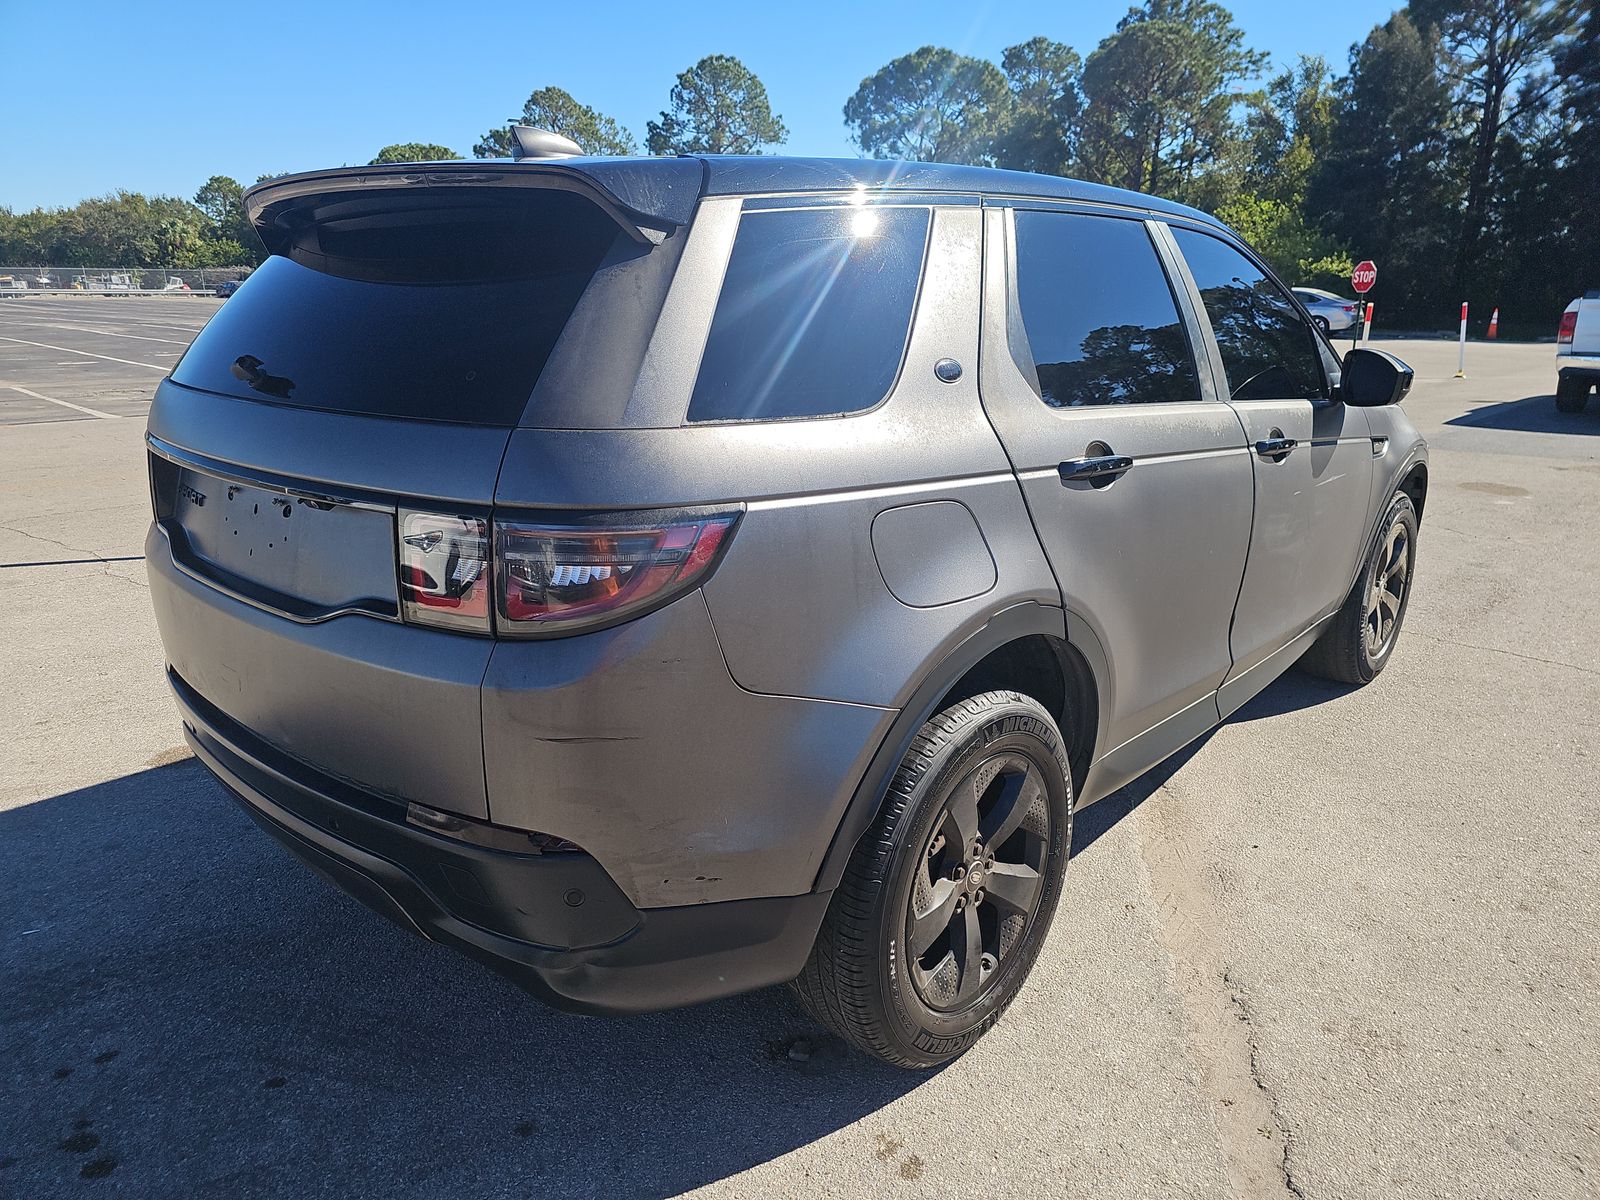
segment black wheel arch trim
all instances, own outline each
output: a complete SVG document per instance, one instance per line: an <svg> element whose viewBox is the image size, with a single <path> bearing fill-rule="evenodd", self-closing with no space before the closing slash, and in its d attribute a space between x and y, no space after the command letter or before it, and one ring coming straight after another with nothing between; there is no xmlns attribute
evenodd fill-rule
<svg viewBox="0 0 1600 1200"><path fill-rule="evenodd" d="M1410 494L1405 485L1419 466L1424 474L1424 480L1428 479L1428 459L1422 446L1413 448L1401 465L1391 474L1391 486L1387 493L1387 498L1376 510L1372 517L1367 537L1363 544L1363 549L1354 566L1350 589L1357 586L1374 547L1385 531L1385 523L1396 493ZM1422 515L1421 508L1413 501L1419 529Z"/></svg>
<svg viewBox="0 0 1600 1200"><path fill-rule="evenodd" d="M1008 643L1032 635L1044 635L1068 642L1065 610L1028 600L997 612L987 622L926 669L918 685L885 736L851 798L813 884L814 891L830 891L838 886L854 848L871 824L882 803L897 768L923 724L936 712L938 703L957 682L988 655Z"/></svg>

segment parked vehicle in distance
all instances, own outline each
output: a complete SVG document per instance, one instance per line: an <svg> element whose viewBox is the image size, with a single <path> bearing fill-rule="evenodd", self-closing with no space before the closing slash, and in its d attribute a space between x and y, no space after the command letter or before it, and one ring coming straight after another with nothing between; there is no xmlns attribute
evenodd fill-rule
<svg viewBox="0 0 1600 1200"><path fill-rule="evenodd" d="M1600 289L1572 301L1563 313L1559 325L1556 346L1558 374L1556 405L1560 413L1581 413L1587 405L1590 394L1600 385Z"/></svg>
<svg viewBox="0 0 1600 1200"><path fill-rule="evenodd" d="M73 290L102 291L130 291L135 289L132 274L121 272L93 274L84 273L74 277L70 285Z"/></svg>
<svg viewBox="0 0 1600 1200"><path fill-rule="evenodd" d="M1355 324L1359 310L1358 302L1347 300L1333 293L1320 289L1305 287L1296 287L1292 291L1305 307L1312 319L1324 333L1338 332L1350 329Z"/></svg>
<svg viewBox="0 0 1600 1200"><path fill-rule="evenodd" d="M244 205L271 254L158 386L147 429L154 516L146 546L154 606L188 743L259 824L317 870L399 924L486 961L550 1003L596 1014L657 1010L792 980L811 1013L864 1051L905 1067L934 1067L973 1045L1025 982L1061 897L1074 811L1122 786L1232 714L1293 663L1356 685L1385 669L1406 612L1428 479L1426 445L1398 406L1413 377L1392 355L1357 348L1340 361L1260 258L1211 216L1153 197L1057 178L971 167L770 157L578 158L536 135L545 158L314 171L257 185Z"/></svg>
<svg viewBox="0 0 1600 1200"><path fill-rule="evenodd" d="M232 296L238 289L242 281L238 280L224 280L215 285L214 294L220 298L226 298Z"/></svg>
<svg viewBox="0 0 1600 1200"><path fill-rule="evenodd" d="M189 284L179 276L168 276L164 282L160 290L165 292L180 291L190 291L191 289Z"/></svg>

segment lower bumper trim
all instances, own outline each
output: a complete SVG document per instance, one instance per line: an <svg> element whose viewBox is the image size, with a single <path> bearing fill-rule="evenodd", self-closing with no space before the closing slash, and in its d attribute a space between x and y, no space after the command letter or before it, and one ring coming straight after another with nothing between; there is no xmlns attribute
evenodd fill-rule
<svg viewBox="0 0 1600 1200"><path fill-rule="evenodd" d="M173 675L187 740L199 758L255 821L310 868L385 917L429 940L452 946L485 963L555 1007L593 1014L635 1013L682 1006L788 981L800 973L832 895L826 892L656 909L634 909L593 859L583 855L526 856L441 845L442 839L383 816L309 788L282 762L227 720ZM548 932L543 941L525 940L496 931L522 915ZM516 895L517 915L484 910L504 907L506 895ZM465 872L466 884L452 887L451 870ZM591 939L612 929L616 935L597 943ZM581 905L572 905L573 891L583 892Z"/></svg>

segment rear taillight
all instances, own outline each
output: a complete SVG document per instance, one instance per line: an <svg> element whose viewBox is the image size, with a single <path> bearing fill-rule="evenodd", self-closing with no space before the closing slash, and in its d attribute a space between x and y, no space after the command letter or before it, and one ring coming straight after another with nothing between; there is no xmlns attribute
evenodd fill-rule
<svg viewBox="0 0 1600 1200"><path fill-rule="evenodd" d="M1557 344L1571 344L1574 340L1578 314L1576 308L1563 313L1560 320L1557 337Z"/></svg>
<svg viewBox="0 0 1600 1200"><path fill-rule="evenodd" d="M704 580L724 550L740 512L679 510L661 514L632 514L571 525L458 516L403 509L398 513L398 560L402 616L406 622L480 634L514 637L555 637L602 628L637 617L672 600Z"/></svg>
<svg viewBox="0 0 1600 1200"><path fill-rule="evenodd" d="M398 557L402 616L409 622L485 634L490 633L489 525L482 518L450 516L403 509L398 514Z"/></svg>
<svg viewBox="0 0 1600 1200"><path fill-rule="evenodd" d="M551 637L598 629L637 617L690 590L709 573L725 548L739 513L725 511L713 513L688 512L572 526L497 520L494 525L496 633L511 637Z"/></svg>

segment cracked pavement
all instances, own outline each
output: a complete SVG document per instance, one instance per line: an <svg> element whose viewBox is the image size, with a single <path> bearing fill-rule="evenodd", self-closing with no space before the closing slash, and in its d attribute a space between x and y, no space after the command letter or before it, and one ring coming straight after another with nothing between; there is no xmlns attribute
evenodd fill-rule
<svg viewBox="0 0 1600 1200"><path fill-rule="evenodd" d="M183 751L139 563L148 511L138 420L102 420L39 404L0 430L0 602L6 611L0 769L0 1196L173 1196L642 1196L1281 1197L1595 1197L1600 1153L1600 751L1600 643L1590 611L1600 568L1600 411L1557 417L1551 346L1471 346L1466 381L1455 381L1453 342L1384 342L1419 369L1407 407L1434 445L1433 480L1419 542L1417 588L1394 660L1373 687L1353 692L1291 672L1226 725L1123 791L1081 814L1062 910L1028 987L993 1032L951 1068L924 1077L877 1066L821 1036L780 989L681 1012L621 1020L578 1019L541 1008L485 969L392 928L300 867L260 834ZM1 349L0 375L40 387ZM144 379L106 376L119 395Z"/></svg>

